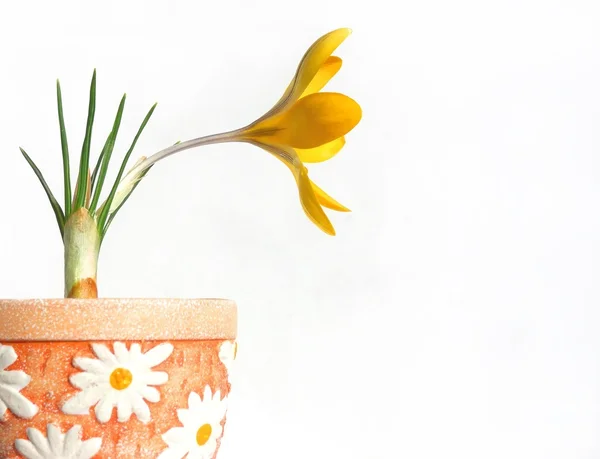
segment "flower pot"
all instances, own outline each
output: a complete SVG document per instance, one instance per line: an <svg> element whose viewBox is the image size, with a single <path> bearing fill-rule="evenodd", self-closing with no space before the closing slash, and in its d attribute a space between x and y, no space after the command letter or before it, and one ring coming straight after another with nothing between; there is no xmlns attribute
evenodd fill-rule
<svg viewBox="0 0 600 459"><path fill-rule="evenodd" d="M211 299L197 300L162 299L102 299L88 300L59 299L55 300L0 300L0 458L177 458L188 457L216 459L224 431L228 396L230 391L229 370L236 353L237 308L232 301Z"/></svg>

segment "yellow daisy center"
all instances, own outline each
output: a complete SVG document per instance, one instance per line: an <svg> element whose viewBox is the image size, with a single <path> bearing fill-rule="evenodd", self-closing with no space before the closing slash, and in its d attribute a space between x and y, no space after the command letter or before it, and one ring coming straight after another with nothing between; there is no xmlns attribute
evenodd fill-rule
<svg viewBox="0 0 600 459"><path fill-rule="evenodd" d="M198 445L200 446L204 446L208 441L209 440L212 433L212 426L209 424L203 424L198 430L196 436L196 440Z"/></svg>
<svg viewBox="0 0 600 459"><path fill-rule="evenodd" d="M132 373L128 370L124 368L117 368L111 373L110 378L110 383L113 388L117 390L123 390L129 387L132 382L133 377Z"/></svg>

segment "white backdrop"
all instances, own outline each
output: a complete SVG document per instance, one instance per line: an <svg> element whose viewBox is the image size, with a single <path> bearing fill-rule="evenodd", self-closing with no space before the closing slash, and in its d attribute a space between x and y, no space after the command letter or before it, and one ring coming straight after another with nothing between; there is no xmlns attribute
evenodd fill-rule
<svg viewBox="0 0 600 459"><path fill-rule="evenodd" d="M60 147L54 92L55 78L61 79L71 151L78 153L83 138L89 80L94 67L98 68L98 103L93 151L99 152L123 91L129 96L115 156L123 154L150 104L160 104L133 157L150 154L177 141L239 127L256 118L280 97L305 49L322 34L338 27L353 27L354 34L337 50L345 66L327 89L346 93L361 103L365 115L341 154L330 162L310 167L312 178L354 212L331 216L339 236L331 239L315 228L302 213L292 175L266 152L240 144L213 146L171 157L153 169L112 225L101 254L99 284L102 297L225 297L237 300L240 310L240 350L228 425L220 459L260 458L265 459L440 459L596 459L600 457L600 24L600 4L595 1L414 2L326 0L285 1L173 1L3 2L0 8L0 297L9 298L62 296L62 248L49 204L17 148L22 145L37 162L58 196L62 194Z"/></svg>

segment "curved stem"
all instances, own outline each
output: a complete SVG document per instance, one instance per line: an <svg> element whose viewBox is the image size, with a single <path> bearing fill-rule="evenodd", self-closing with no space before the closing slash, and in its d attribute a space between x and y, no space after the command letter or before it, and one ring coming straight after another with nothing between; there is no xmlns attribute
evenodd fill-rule
<svg viewBox="0 0 600 459"><path fill-rule="evenodd" d="M223 133L205 136L179 143L164 149L147 158L141 162L130 171L127 175L143 171L157 162L165 158L181 151L201 146L212 144L239 141L239 136L237 135L245 129L240 129Z"/></svg>

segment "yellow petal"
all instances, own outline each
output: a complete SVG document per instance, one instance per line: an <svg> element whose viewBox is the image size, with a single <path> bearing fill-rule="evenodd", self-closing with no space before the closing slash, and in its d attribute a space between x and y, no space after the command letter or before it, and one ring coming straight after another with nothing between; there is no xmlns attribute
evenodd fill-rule
<svg viewBox="0 0 600 459"><path fill-rule="evenodd" d="M287 166L293 174L298 187L301 202L304 212L311 221L324 232L330 235L335 235L335 231L332 225L321 206L313 188L313 185L308 177L307 169L303 166L294 150L288 147L269 145L254 141L249 142L265 150L273 155Z"/></svg>
<svg viewBox="0 0 600 459"><path fill-rule="evenodd" d="M321 230L330 235L335 235L335 231L331 223L322 208L318 200L307 173L306 168L302 168L296 176L301 202L304 210L309 219L318 226Z"/></svg>
<svg viewBox="0 0 600 459"><path fill-rule="evenodd" d="M303 163L316 163L325 161L330 159L338 153L342 149L345 144L345 137L341 137L318 147L307 149L296 149L298 155Z"/></svg>
<svg viewBox="0 0 600 459"><path fill-rule="evenodd" d="M294 148L309 149L321 146L347 134L360 121L362 114L361 108L353 99L338 93L315 93L298 100L291 108L276 116L266 119L244 132L243 136L265 143L290 146Z"/></svg>
<svg viewBox="0 0 600 459"><path fill-rule="evenodd" d="M316 40L303 57L298 67L294 77L284 93L277 103L265 115L258 119L261 120L280 112L300 98L320 69L335 50L351 33L351 29L347 28L340 28L325 35Z"/></svg>
<svg viewBox="0 0 600 459"><path fill-rule="evenodd" d="M342 65L342 60L338 57L334 56L330 56L320 68L308 86L300 96L301 98L311 94L319 92L335 75L340 69Z"/></svg>
<svg viewBox="0 0 600 459"><path fill-rule="evenodd" d="M336 211L343 212L351 212L350 210L335 200L316 185L314 182L310 181L310 183L313 189L317 199L319 203L323 206Z"/></svg>

